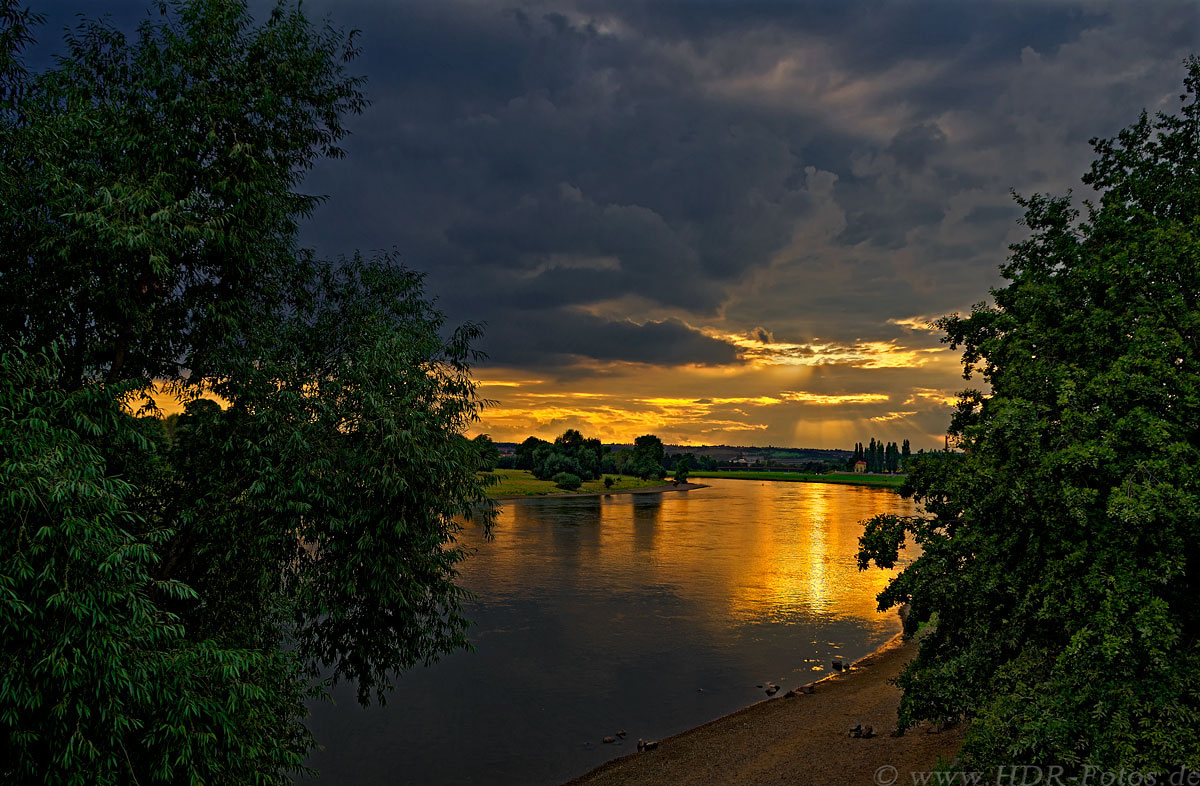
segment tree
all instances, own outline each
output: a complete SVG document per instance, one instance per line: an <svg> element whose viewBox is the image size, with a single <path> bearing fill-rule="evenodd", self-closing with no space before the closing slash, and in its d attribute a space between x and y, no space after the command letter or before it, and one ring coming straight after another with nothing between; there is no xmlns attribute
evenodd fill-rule
<svg viewBox="0 0 1200 786"><path fill-rule="evenodd" d="M536 437L530 436L519 445L514 453L516 458L515 465L515 469L532 470L534 465L535 459L534 454L539 446L548 445L550 444Z"/></svg>
<svg viewBox="0 0 1200 786"><path fill-rule="evenodd" d="M532 473L538 479L550 479L560 473L568 473L582 477L586 474L579 461L573 456L557 451L552 447L540 447L535 454L536 459Z"/></svg>
<svg viewBox="0 0 1200 786"><path fill-rule="evenodd" d="M665 459L665 449L660 439L652 434L636 437L633 450L625 471L644 479L665 477L666 472L662 465Z"/></svg>
<svg viewBox="0 0 1200 786"><path fill-rule="evenodd" d="M595 480L599 479L602 471L604 449L599 439L586 439L578 430L569 429L551 444L532 437L527 439L518 452L527 447L532 450L529 467L533 475L540 479L549 479L561 472L566 472L586 479Z"/></svg>
<svg viewBox="0 0 1200 786"><path fill-rule="evenodd" d="M907 469L911 455L910 441L906 438L903 442L901 449L901 460L900 464L902 469Z"/></svg>
<svg viewBox="0 0 1200 786"><path fill-rule="evenodd" d="M499 450L495 445L489 435L483 434L479 434L472 440L479 455L480 465L482 470L488 472L494 471L499 463L501 458Z"/></svg>
<svg viewBox="0 0 1200 786"><path fill-rule="evenodd" d="M101 23L82 23L57 66L33 77L21 68L20 52L38 18L6 0L0 4L0 347L0 632L0 773L13 783L278 783L301 766L313 743L303 724L305 699L322 691L321 675L356 682L361 700L383 695L399 672L465 645L462 592L454 582L463 553L451 539L462 516L492 517L479 477L480 454L463 435L480 410L470 372L476 326L444 332L444 320L424 294L421 277L398 266L389 255L326 262L297 247L297 225L317 201L297 192L303 172L320 156L337 156L343 117L364 107L358 80L344 73L354 41L282 5L258 26L235 0L165 3L131 41ZM180 398L186 411L166 427L147 396L156 387Z"/></svg>
<svg viewBox="0 0 1200 786"><path fill-rule="evenodd" d="M924 551L880 594L880 608L909 603L906 630L936 620L901 678L900 726L959 715L972 719L960 759L964 768L984 770L1015 763L1060 764L1076 774L1085 766L1155 773L1200 765L1196 709L1200 704L1200 527L1200 254L1200 62L1190 58L1180 114L1141 118L1113 139L1092 141L1097 157L1083 181L1100 192L1099 203L1085 202L1086 219L1064 198L1037 196L1019 199L1031 237L1015 245L1002 272L1008 283L992 292L994 303L939 321L953 348L962 348L966 378L979 371L991 392L964 391L949 430L965 452L921 454L911 462L905 493L925 505L928 517L880 517L869 522L861 544L859 564L893 565L908 534Z"/></svg>
<svg viewBox="0 0 1200 786"><path fill-rule="evenodd" d="M674 470L673 479L676 484L682 483L686 483L689 475L690 465L688 457L683 457L677 461Z"/></svg>
<svg viewBox="0 0 1200 786"><path fill-rule="evenodd" d="M898 471L900 462L900 451L895 442L890 442L886 444L885 453L885 465L886 471L890 473Z"/></svg>

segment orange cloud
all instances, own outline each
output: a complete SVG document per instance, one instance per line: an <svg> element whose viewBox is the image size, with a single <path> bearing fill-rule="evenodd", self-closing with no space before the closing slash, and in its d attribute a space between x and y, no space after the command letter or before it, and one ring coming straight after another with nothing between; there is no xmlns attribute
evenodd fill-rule
<svg viewBox="0 0 1200 786"><path fill-rule="evenodd" d="M909 397L904 402L905 405L909 405L923 401L929 401L946 405L954 405L957 401L958 396L956 391L946 389L924 388L912 388Z"/></svg>
<svg viewBox="0 0 1200 786"><path fill-rule="evenodd" d="M823 342L817 339L807 343L796 343L773 341L769 333L760 327L746 335L708 329L701 331L712 338L727 342L737 347L739 359L756 367L779 365L812 366L831 364L845 364L860 368L915 368L927 364L935 355L946 351L944 347L924 348L910 348L902 346L896 341L858 341L853 343Z"/></svg>
<svg viewBox="0 0 1200 786"><path fill-rule="evenodd" d="M939 331L939 329L932 324L935 318L921 315L904 318L898 318L888 319L886 323L903 327L912 331Z"/></svg>
<svg viewBox="0 0 1200 786"><path fill-rule="evenodd" d="M785 391L779 395L787 400L825 406L845 404L854 404L887 401L891 398L886 394L871 393L855 394L820 394L801 391Z"/></svg>
<svg viewBox="0 0 1200 786"><path fill-rule="evenodd" d="M907 418L917 414L915 411L904 411L900 412L891 412L881 415L869 418L873 422L882 423Z"/></svg>

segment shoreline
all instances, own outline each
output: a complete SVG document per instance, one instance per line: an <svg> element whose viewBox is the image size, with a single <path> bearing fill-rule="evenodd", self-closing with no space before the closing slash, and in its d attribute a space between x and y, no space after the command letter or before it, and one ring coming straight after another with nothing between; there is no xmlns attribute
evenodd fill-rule
<svg viewBox="0 0 1200 786"><path fill-rule="evenodd" d="M658 749L612 759L562 786L712 786L729 783L750 786L782 783L845 786L876 783L875 776L881 767L895 767L898 775L897 783L911 783L910 773L930 771L940 759L953 760L961 744L964 729L959 727L937 732L925 725L910 729L901 737L892 737L901 690L890 682L916 653L917 641L898 633L879 648L851 664L848 669L810 683L812 694L774 696L661 740ZM874 727L873 738L852 738L847 732L857 724Z"/></svg>
<svg viewBox="0 0 1200 786"><path fill-rule="evenodd" d="M901 476L867 475L861 478L841 477L833 477L800 473L794 474L768 470L761 470L708 472L701 470L692 473L692 477L703 478L771 482L804 483L817 483L897 490L903 481Z"/></svg>
<svg viewBox="0 0 1200 786"><path fill-rule="evenodd" d="M598 497L614 495L656 493L676 491L685 491L710 487L706 484L684 483L650 487L608 490L589 492L571 492L567 491L543 494L522 494L491 497L494 501L502 501L526 499L551 499Z"/></svg>

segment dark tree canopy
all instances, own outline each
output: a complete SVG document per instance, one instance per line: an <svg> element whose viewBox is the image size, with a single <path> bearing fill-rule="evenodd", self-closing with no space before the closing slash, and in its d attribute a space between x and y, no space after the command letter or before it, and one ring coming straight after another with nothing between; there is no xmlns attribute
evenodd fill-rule
<svg viewBox="0 0 1200 786"><path fill-rule="evenodd" d="M541 479L552 479L563 473L589 480L598 480L601 474L603 459L607 453L599 439L584 437L578 430L568 429L551 443L530 436L517 450L517 468L529 468L535 477Z"/></svg>
<svg viewBox="0 0 1200 786"><path fill-rule="evenodd" d="M953 348L962 347L967 379L978 371L991 390L964 392L950 429L964 453L928 453L913 459L906 493L925 505L928 516L910 519L883 517L868 522L859 562L892 565L907 532L924 550L880 596L880 608L909 603L908 631L930 619L936 623L902 677L901 726L960 715L971 719L961 762L970 770L1024 762L1160 772L1200 763L1200 435L1200 63L1191 59L1180 114L1141 118L1113 139L1092 141L1097 157L1084 180L1102 195L1080 215L1067 198L1036 196L1021 200L1031 237L1015 246L1003 273L1008 283L966 317L950 316L940 321Z"/></svg>
<svg viewBox="0 0 1200 786"><path fill-rule="evenodd" d="M484 471L490 472L496 469L500 461L501 457L500 452L489 435L483 434L479 434L472 441L479 454L481 465Z"/></svg>
<svg viewBox="0 0 1200 786"><path fill-rule="evenodd" d="M666 457L664 445L656 435L644 435L636 438L630 459L624 468L625 472L636 475L644 480L652 478L662 479L666 474L663 464Z"/></svg>
<svg viewBox="0 0 1200 786"><path fill-rule="evenodd" d="M690 473L690 463L689 459L685 457L677 461L674 468L673 479L676 483L686 483Z"/></svg>
<svg viewBox="0 0 1200 786"><path fill-rule="evenodd" d="M297 246L296 229L316 199L296 192L304 171L320 156L338 156L344 117L364 108L359 80L346 74L354 40L284 4L256 25L240 0L155 3L132 41L101 23L81 23L53 69L30 76L19 58L38 20L11 0L0 0L0 467L0 773L10 783L275 783L300 766L313 743L303 725L305 697L321 690L323 677L356 681L361 699L385 692L397 674L465 644L454 534L461 516L492 517L478 474L485 451L462 436L479 411L470 373L474 325L447 332L420 279L386 255L325 262ZM168 423L154 416L146 395L156 387L177 395L187 409Z"/></svg>

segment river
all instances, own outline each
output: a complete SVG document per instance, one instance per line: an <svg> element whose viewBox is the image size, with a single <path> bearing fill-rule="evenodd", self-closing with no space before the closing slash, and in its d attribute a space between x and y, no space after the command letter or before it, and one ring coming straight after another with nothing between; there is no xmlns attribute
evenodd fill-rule
<svg viewBox="0 0 1200 786"><path fill-rule="evenodd" d="M323 773L312 784L552 786L635 749L637 738L660 739L766 698L762 686L773 681L785 690L827 675L832 658L856 659L875 649L900 629L894 612L878 613L874 598L894 573L875 569L858 572L855 557L861 521L878 513L912 514L914 506L890 490L850 486L713 479L709 488L672 493L506 501L490 542L470 525L459 539L476 552L464 565L461 582L477 596L468 608L474 652L458 652L431 667L406 673L386 707L359 708L348 685L335 688L336 704L314 705L310 725L322 747L307 763ZM628 735L615 745L600 742L620 730Z"/></svg>

